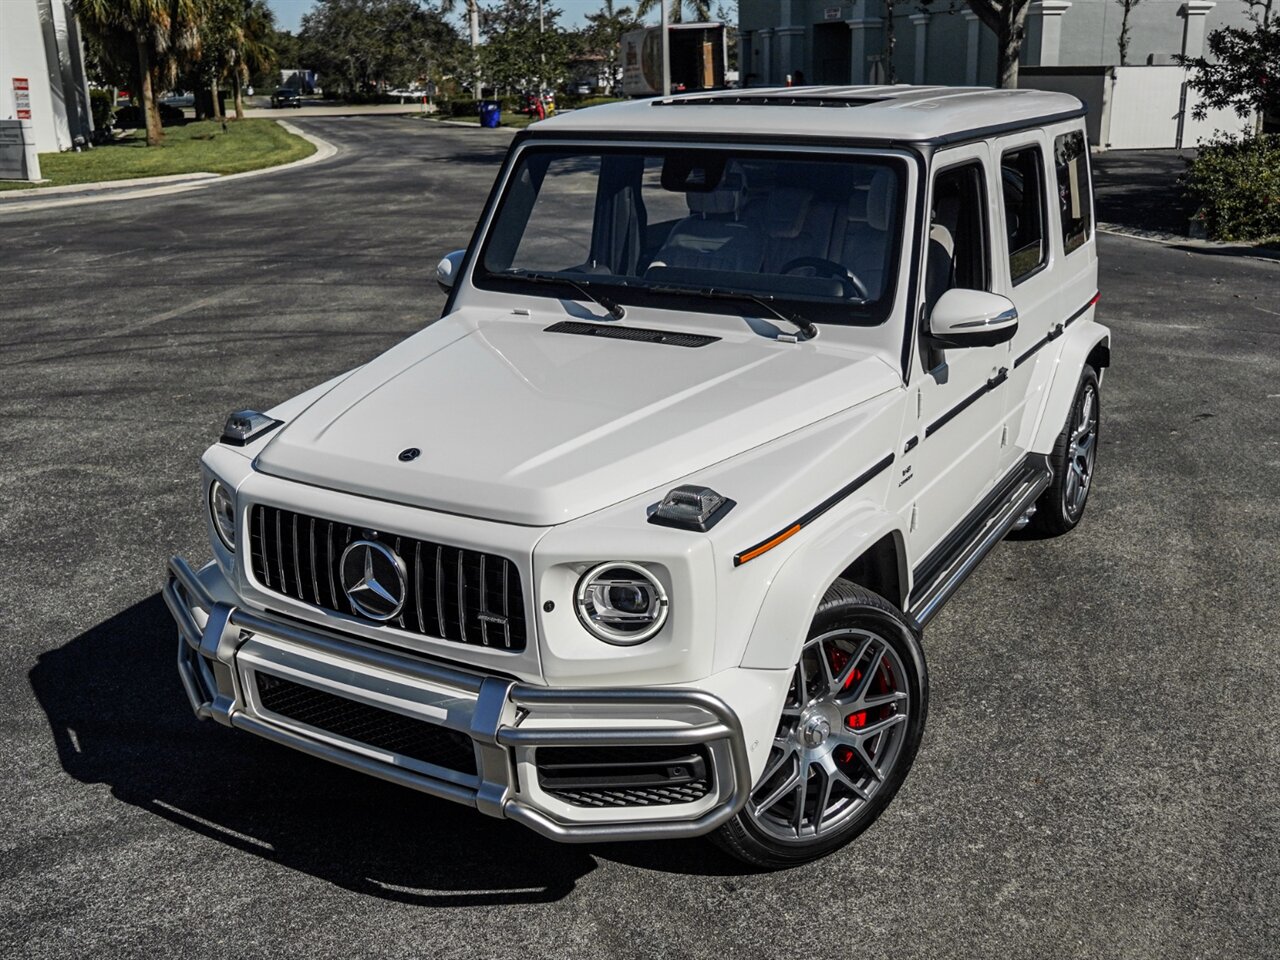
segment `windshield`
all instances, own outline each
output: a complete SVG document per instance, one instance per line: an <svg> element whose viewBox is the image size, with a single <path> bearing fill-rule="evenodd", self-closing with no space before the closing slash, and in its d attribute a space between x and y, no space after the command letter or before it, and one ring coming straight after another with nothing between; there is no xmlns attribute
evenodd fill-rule
<svg viewBox="0 0 1280 960"><path fill-rule="evenodd" d="M510 177L475 270L474 283L484 289L536 292L531 281L563 280L567 296L577 298L570 281L622 303L688 309L688 295L704 295L698 310L726 313L759 312L749 303L753 299L810 321L861 324L882 323L892 302L901 231L905 163L892 157L792 151L784 153L721 148L547 146L526 148Z"/></svg>

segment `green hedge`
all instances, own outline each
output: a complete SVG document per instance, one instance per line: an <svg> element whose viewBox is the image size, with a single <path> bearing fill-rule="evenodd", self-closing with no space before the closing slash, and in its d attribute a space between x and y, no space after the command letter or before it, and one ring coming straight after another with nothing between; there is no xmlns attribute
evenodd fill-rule
<svg viewBox="0 0 1280 960"><path fill-rule="evenodd" d="M115 113L115 98L112 91L101 89L91 89L90 94L90 104L94 130L103 133L109 132L112 125Z"/></svg>
<svg viewBox="0 0 1280 960"><path fill-rule="evenodd" d="M1209 237L1216 240L1253 242L1280 239L1280 134L1264 134L1240 139L1223 136L1202 146L1195 160L1189 162L1184 184L1188 196L1199 209Z"/></svg>

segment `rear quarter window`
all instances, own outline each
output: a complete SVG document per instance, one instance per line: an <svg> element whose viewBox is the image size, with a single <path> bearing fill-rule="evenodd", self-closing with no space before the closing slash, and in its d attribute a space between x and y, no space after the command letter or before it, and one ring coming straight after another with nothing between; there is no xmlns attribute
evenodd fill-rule
<svg viewBox="0 0 1280 960"><path fill-rule="evenodd" d="M1070 254L1088 240L1092 230L1091 212L1091 195L1088 166L1087 147L1083 133L1078 130L1055 137L1054 148L1055 168L1065 254Z"/></svg>

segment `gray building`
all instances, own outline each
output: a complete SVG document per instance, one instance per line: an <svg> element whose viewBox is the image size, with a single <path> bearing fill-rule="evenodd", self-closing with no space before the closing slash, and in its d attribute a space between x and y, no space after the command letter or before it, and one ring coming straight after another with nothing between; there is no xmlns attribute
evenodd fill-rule
<svg viewBox="0 0 1280 960"><path fill-rule="evenodd" d="M885 0L739 0L740 70L744 85L782 84L800 72L806 84L882 83L888 78ZM996 79L997 39L960 0L937 0L924 7L918 2L898 2L893 5L893 75L896 82L956 85L993 85ZM1036 0L1031 4L1021 62L1028 67L1105 66L1119 64L1118 37L1123 10L1117 0ZM1168 64L1175 53L1201 54L1206 33L1223 25L1244 25L1248 8L1239 0L1142 0L1131 12L1128 64Z"/></svg>

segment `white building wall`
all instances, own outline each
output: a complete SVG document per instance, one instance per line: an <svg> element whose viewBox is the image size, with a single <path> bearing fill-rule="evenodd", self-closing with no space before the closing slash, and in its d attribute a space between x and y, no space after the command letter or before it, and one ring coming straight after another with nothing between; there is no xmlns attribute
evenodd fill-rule
<svg viewBox="0 0 1280 960"><path fill-rule="evenodd" d="M33 129L39 153L71 150L77 135L88 139L93 131L79 35L65 0L0 0L0 118L17 119L13 78L26 78L29 82Z"/></svg>

